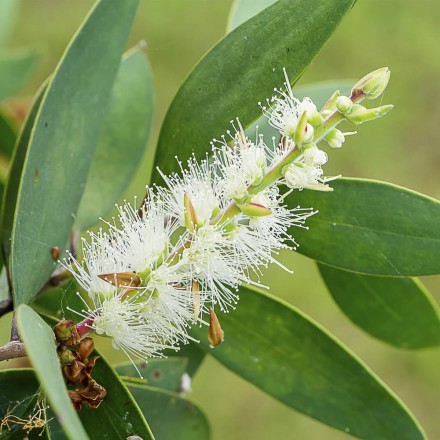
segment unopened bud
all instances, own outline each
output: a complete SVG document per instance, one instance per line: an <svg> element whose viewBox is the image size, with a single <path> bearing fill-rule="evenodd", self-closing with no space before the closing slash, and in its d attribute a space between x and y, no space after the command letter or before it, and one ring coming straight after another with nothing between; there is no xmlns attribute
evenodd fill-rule
<svg viewBox="0 0 440 440"><path fill-rule="evenodd" d="M185 193L184 196L184 219L186 228L191 232L194 232L195 228L197 224L197 219L195 209L187 193Z"/></svg>
<svg viewBox="0 0 440 440"><path fill-rule="evenodd" d="M76 357L74 352L64 347L63 346L63 350L58 351L58 356L60 360L61 365L63 366L72 364L75 359L76 361Z"/></svg>
<svg viewBox="0 0 440 440"><path fill-rule="evenodd" d="M295 133L294 138L295 144L299 146L310 141L313 137L314 131L313 127L308 123L307 116L307 112L303 112L298 122Z"/></svg>
<svg viewBox="0 0 440 440"><path fill-rule="evenodd" d="M56 325L55 326L53 330L55 335L58 342L64 343L70 340L71 339L75 332L75 323L71 320L62 320Z"/></svg>
<svg viewBox="0 0 440 440"><path fill-rule="evenodd" d="M210 323L208 333L208 339L210 343L211 349L223 342L224 338L224 332L221 327L218 319L212 307L211 306L209 310L210 316Z"/></svg>
<svg viewBox="0 0 440 440"><path fill-rule="evenodd" d="M247 203L238 206L241 211L242 212L246 215L250 217L258 217L267 216L271 214L272 212L271 210L260 204L256 203Z"/></svg>
<svg viewBox="0 0 440 440"><path fill-rule="evenodd" d="M336 106L339 111L344 114L348 112L352 109L353 103L351 99L345 96L339 96L336 102Z"/></svg>
<svg viewBox="0 0 440 440"><path fill-rule="evenodd" d="M329 146L333 148L340 148L344 142L345 141L345 137L343 133L339 130L337 129L333 129L325 136L325 140L327 141Z"/></svg>
<svg viewBox="0 0 440 440"><path fill-rule="evenodd" d="M321 110L321 114L326 111L330 111L331 112L336 109L336 102L340 95L340 91L338 90L333 93L333 94L328 100L325 104Z"/></svg>
<svg viewBox="0 0 440 440"><path fill-rule="evenodd" d="M347 120L355 124L360 124L377 119L387 114L394 106L390 104L379 107L369 109L362 106L356 106L351 113L346 115Z"/></svg>
<svg viewBox="0 0 440 440"><path fill-rule="evenodd" d="M368 74L358 81L355 85L352 90L352 98L356 98L363 95L367 99L374 99L380 96L384 91L388 84L390 77L390 71L387 66L376 70Z"/></svg>
<svg viewBox="0 0 440 440"><path fill-rule="evenodd" d="M99 278L111 284L116 287L129 288L134 288L139 287L142 281L139 275L133 272L122 272L118 273L111 273L98 275Z"/></svg>

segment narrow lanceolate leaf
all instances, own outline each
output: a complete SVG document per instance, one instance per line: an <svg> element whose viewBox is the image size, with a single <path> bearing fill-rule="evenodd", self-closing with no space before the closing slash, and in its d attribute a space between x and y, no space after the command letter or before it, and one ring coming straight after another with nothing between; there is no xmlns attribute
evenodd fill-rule
<svg viewBox="0 0 440 440"><path fill-rule="evenodd" d="M416 421L404 405L386 386L382 381L351 352L321 327L288 304L264 293L243 287L240 292L240 300L235 312L218 317L226 334L224 343L209 351L205 329L195 329L195 336L201 340L202 346L227 367L285 404L326 424L355 436L366 439L423 439L424 435Z"/></svg>
<svg viewBox="0 0 440 440"><path fill-rule="evenodd" d="M230 12L227 25L227 31L229 32L259 13L264 9L273 4L277 0L234 0Z"/></svg>
<svg viewBox="0 0 440 440"><path fill-rule="evenodd" d="M354 4L354 0L341 0L337 2L314 0L279 0L223 38L197 65L179 90L170 107L161 130L155 162L165 174L179 168L174 158L176 149L179 153L179 158L185 160L193 151L200 159L210 148L210 141L226 132L230 127L230 120L239 115L243 126L247 126L261 114L258 102L272 96L274 87L282 85L284 80L282 68L286 68L292 83L296 81L303 71L330 36L344 16ZM160 179L157 171L153 178Z"/></svg>
<svg viewBox="0 0 440 440"><path fill-rule="evenodd" d="M51 329L38 314L29 307L23 304L17 308L17 324L21 338L25 345L27 354L35 370L37 376L46 394L52 408L65 433L71 438L80 439L89 439L70 401L65 384L56 350L54 335Z"/></svg>
<svg viewBox="0 0 440 440"><path fill-rule="evenodd" d="M124 55L119 68L111 94L110 106L104 120L88 177L86 186L76 218L76 226L81 229L88 227L96 223L100 216L104 216L114 207L114 203L122 196L126 188L132 179L144 153L149 135L153 116L153 85L151 68L141 48L135 48Z"/></svg>
<svg viewBox="0 0 440 440"><path fill-rule="evenodd" d="M176 393L148 386L142 385L129 384L128 387L136 400L146 418L150 421L151 428L157 440L164 439L195 440L210 440L210 428L206 417L196 404Z"/></svg>
<svg viewBox="0 0 440 440"><path fill-rule="evenodd" d="M16 145L13 152L11 164L9 169L8 178L4 195L1 212L2 250L2 254L9 258L10 252L12 227L13 225L18 193L23 166L29 144L30 137L37 113L47 86L47 81L40 88L35 97L25 121L23 125Z"/></svg>
<svg viewBox="0 0 440 440"><path fill-rule="evenodd" d="M100 126L106 111L112 87L138 4L139 0L127 0L123 2L116 0L103 0L98 2L74 38L56 69L43 98L31 135L18 189L12 234L11 257L11 273L16 304L30 302L36 293L44 284L54 267L51 251L54 246L64 249L84 187L96 143L98 139Z"/></svg>
<svg viewBox="0 0 440 440"><path fill-rule="evenodd" d="M437 225L440 214L440 202L431 198L396 185L364 179L347 179L332 181L333 192L325 193L314 191L296 191L285 199L290 206L314 207L319 212L307 220L308 230L297 228L290 230L299 245L299 252L320 262L353 271L388 276L411 276L440 274L440 230Z"/></svg>
<svg viewBox="0 0 440 440"><path fill-rule="evenodd" d="M3 440L15 440L28 438L30 440L34 440L39 439L43 440L49 438L46 431L51 417L47 408L48 404L46 400L33 370L27 368L25 369L12 369L0 371L0 420L2 423L0 431L0 438ZM30 429L23 424L22 421L32 419L33 417L34 423Z"/></svg>
<svg viewBox="0 0 440 440"><path fill-rule="evenodd" d="M114 367L117 373L121 376L138 379L140 374L147 385L171 391L178 391L181 382L182 376L187 371L188 359L181 357L169 357L165 359L150 359L147 363L143 361L136 361L135 364L127 362L117 365Z"/></svg>
<svg viewBox="0 0 440 440"><path fill-rule="evenodd" d="M25 83L29 78L33 69L35 66L38 55L35 50L25 49L15 49L17 50L0 51L0 101L20 90Z"/></svg>
<svg viewBox="0 0 440 440"><path fill-rule="evenodd" d="M318 264L320 272L331 294L343 312L358 326L373 336L396 346L409 349L417 349L435 346L440 344L440 311L431 295L418 279L374 276L346 271L322 264Z"/></svg>

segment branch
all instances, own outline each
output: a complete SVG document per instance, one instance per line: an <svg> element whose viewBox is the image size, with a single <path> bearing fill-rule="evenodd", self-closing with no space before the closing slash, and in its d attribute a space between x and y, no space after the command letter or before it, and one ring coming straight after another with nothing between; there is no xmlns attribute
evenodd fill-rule
<svg viewBox="0 0 440 440"><path fill-rule="evenodd" d="M11 341L4 345L5 346L0 347L0 361L2 361L17 358L26 356L26 354L24 344L18 341Z"/></svg>

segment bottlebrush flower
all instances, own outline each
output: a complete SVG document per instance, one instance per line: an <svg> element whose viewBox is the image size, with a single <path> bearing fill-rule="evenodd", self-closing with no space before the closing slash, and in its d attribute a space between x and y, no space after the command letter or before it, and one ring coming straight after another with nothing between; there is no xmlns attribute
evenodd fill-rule
<svg viewBox="0 0 440 440"><path fill-rule="evenodd" d="M290 207L284 205L285 196L295 190L309 189L331 191L321 167L328 161L327 154L316 145L322 140L333 147L341 146L346 137L335 127L344 120L360 123L382 116L391 107L385 106L378 109L366 109L357 103L367 96L366 86L348 98L335 93L320 112L308 97L301 101L295 98L286 74L285 90L274 89L278 93L262 108L270 124L280 131L280 140L266 145L262 135L256 135L255 142L248 137L238 119L232 123L233 130L212 143L213 156L198 162L194 156L189 159L185 169L180 162L181 172L167 176L162 174L166 186L147 189L147 197L141 210L128 203L118 207L118 218L107 224L109 232L90 233L90 242L82 241L83 261L79 262L71 256L65 265L88 295L90 300L79 314L85 318L85 322L95 332L112 338L114 347L122 349L129 357L147 358L162 355L163 350L190 341L189 328L193 323L204 323L203 315L209 313L212 325L215 306L225 313L236 307L240 283L260 284L261 268L273 263L283 267L276 259L281 249L296 249L297 245L292 234L292 227L306 228L306 219L317 213L312 208ZM387 83L389 76L386 70L370 88L374 94ZM218 321L218 335L215 346L224 338Z"/></svg>

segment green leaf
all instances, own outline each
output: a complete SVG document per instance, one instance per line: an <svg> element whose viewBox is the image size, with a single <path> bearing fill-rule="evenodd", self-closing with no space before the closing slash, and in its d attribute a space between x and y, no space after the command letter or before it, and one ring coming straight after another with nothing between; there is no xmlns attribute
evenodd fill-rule
<svg viewBox="0 0 440 440"><path fill-rule="evenodd" d="M22 304L17 308L17 324L21 338L25 345L27 354L35 370L37 376L45 392L53 410L64 431L70 438L83 439L87 439L88 437L74 409L68 396L59 361L57 354L53 331L51 329L37 313L32 310L29 306Z"/></svg>
<svg viewBox="0 0 440 440"><path fill-rule="evenodd" d="M431 275L440 273L440 229L437 222L440 217L440 202L426 196L398 186L382 182L363 179L347 179L343 178L330 183L335 192L328 193L306 190L300 192L296 191L285 199L288 205L292 206L312 207L319 212L307 220L308 230L293 227L290 231L300 246L297 251L323 263L354 271L380 275L403 276Z"/></svg>
<svg viewBox="0 0 440 440"><path fill-rule="evenodd" d="M23 425L13 423L18 420L18 418L26 420L34 416L44 420L44 413L37 414L39 408L44 408L44 401L39 391L39 384L32 369L12 369L0 371L0 421L4 418L11 420L6 427L2 425L1 436L1 440L11 440L15 439L20 440L27 438L31 440L48 438L46 430L47 425L42 427L36 427L27 434L26 430ZM50 417L47 413L45 421L49 421Z"/></svg>
<svg viewBox="0 0 440 440"><path fill-rule="evenodd" d="M151 127L153 112L153 85L151 68L141 48L136 48L125 54L119 68L112 91L110 106L102 127L100 136L93 159L86 186L77 215L76 224L78 228L83 229L97 223L100 216L104 216L113 208L115 203L123 194L127 186L132 179L144 153Z"/></svg>
<svg viewBox="0 0 440 440"><path fill-rule="evenodd" d="M192 402L175 393L143 385L128 384L129 388L145 416L150 420L151 427L154 434L157 439L201 440L206 440L210 438L210 429L209 424L205 416L199 408Z"/></svg>
<svg viewBox="0 0 440 440"><path fill-rule="evenodd" d="M35 66L37 58L39 57L38 53L32 49L13 49L15 50L1 51L0 54L0 101L20 90L24 84L29 78Z"/></svg>
<svg viewBox="0 0 440 440"><path fill-rule="evenodd" d="M8 180L5 189L1 212L2 249L5 256L9 259L11 242L11 237L18 192L19 188L21 175L28 147L32 129L45 91L47 86L47 80L37 92L22 128L17 143L13 152L12 159L9 171Z"/></svg>
<svg viewBox="0 0 440 440"><path fill-rule="evenodd" d="M84 307L84 300L76 293L81 291L81 288L75 280L69 279L69 280L60 285L49 290L43 294L38 296L32 304L32 306L37 312L59 319L70 319L77 322L78 316L74 311L81 311ZM89 296L85 295L87 301L88 297Z"/></svg>
<svg viewBox="0 0 440 440"><path fill-rule="evenodd" d="M124 439L132 435L140 436L144 440L155 439L141 411L133 397L126 386L120 379L113 368L101 357L97 362L93 370L93 378L107 390L107 395L104 399L103 403L96 409L92 409L88 407L83 407L79 414L81 420L91 439L100 440L104 438L113 439ZM96 349L90 356L99 355Z"/></svg>
<svg viewBox="0 0 440 440"><path fill-rule="evenodd" d="M20 0L0 0L0 45L3 45L8 38L11 32L11 30L18 15L20 4Z"/></svg>
<svg viewBox="0 0 440 440"><path fill-rule="evenodd" d="M423 439L424 435L416 421L407 409L379 378L352 353L319 325L285 302L264 293L243 287L240 291L240 300L234 313L220 315L219 319L225 334L225 341L213 349L209 349L206 329L194 328L194 335L201 340L202 347L227 367L285 404L324 423L355 436L366 439Z"/></svg>
<svg viewBox="0 0 440 440"><path fill-rule="evenodd" d="M199 344L196 342L191 342L181 346L178 352L170 349L169 350L165 350L164 355L167 356L174 356L186 358L187 362L186 372L191 378L195 376L205 357L205 354L203 350L201 350Z"/></svg>
<svg viewBox="0 0 440 440"><path fill-rule="evenodd" d="M56 246L64 249L83 190L101 125L108 105L111 90L139 1L100 0L96 5L72 41L56 69L45 93L31 135L18 190L11 244L11 271L15 304L29 303L48 278L55 266L50 249Z"/></svg>
<svg viewBox="0 0 440 440"><path fill-rule="evenodd" d="M428 291L419 280L408 278L382 277L355 273L346 271L322 264L318 264L321 275L335 301L352 322L373 336L396 346L409 349L417 349L435 346L440 344L440 310Z"/></svg>
<svg viewBox="0 0 440 440"><path fill-rule="evenodd" d="M227 26L227 31L230 32L243 23L259 13L264 9L272 4L277 0L235 0L232 5L229 16Z"/></svg>
<svg viewBox="0 0 440 440"><path fill-rule="evenodd" d="M187 358L179 357L169 357L165 359L152 359L147 362L141 361L135 361L136 367L130 362L125 362L114 366L117 373L122 376L139 378L139 374L137 370L141 373L142 377L150 387L151 386L172 391L177 391L179 387L182 376L186 371L188 362Z"/></svg>
<svg viewBox="0 0 440 440"><path fill-rule="evenodd" d="M197 65L179 90L169 109L161 130L156 153L155 163L166 174L178 169L178 164L174 158L176 149L181 160L187 159L193 150L199 159L210 149L211 138L218 137L230 128L230 119L239 116L243 126L247 126L262 113L257 103L273 95L273 87L282 85L284 80L282 68L286 68L292 83L296 82L304 70L333 32L341 20L354 4L354 0L341 0L337 2L316 0L280 0L236 29L221 40ZM157 181L159 175L156 170L153 181Z"/></svg>

